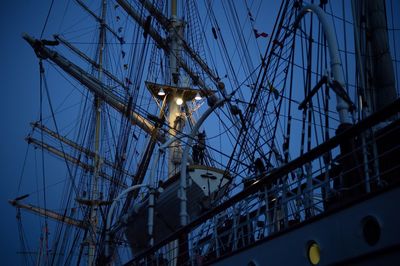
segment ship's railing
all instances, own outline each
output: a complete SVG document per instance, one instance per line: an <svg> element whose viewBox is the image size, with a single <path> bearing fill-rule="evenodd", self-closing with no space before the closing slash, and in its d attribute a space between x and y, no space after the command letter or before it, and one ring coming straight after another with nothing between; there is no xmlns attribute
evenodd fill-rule
<svg viewBox="0 0 400 266"><path fill-rule="evenodd" d="M400 137L400 121L397 116L400 111L400 98L390 105L355 125L349 127L327 141L285 165L270 172L250 178L245 182L243 191L224 201L189 224L134 258L128 265L204 265L264 241L268 241L282 234L327 215L359 200L399 182L400 178L396 173L400 170Z"/></svg>

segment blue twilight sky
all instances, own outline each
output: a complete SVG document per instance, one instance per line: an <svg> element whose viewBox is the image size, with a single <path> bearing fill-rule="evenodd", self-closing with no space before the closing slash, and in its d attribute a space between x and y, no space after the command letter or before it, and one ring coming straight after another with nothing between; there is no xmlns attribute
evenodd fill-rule
<svg viewBox="0 0 400 266"><path fill-rule="evenodd" d="M19 265L20 261L16 253L19 244L15 213L15 209L8 204L6 200L14 198L17 194L18 182L27 145L24 139L29 130L29 122L36 119L38 114L38 84L39 80L37 60L29 46L21 39L21 33L28 32L39 36L51 1L45 0L7 0L2 2L0 10L0 32L1 36L0 49L1 66L0 70L1 98L0 109L1 123L0 138L1 142L0 155L0 173L1 178L0 199L0 209L2 217L0 229L0 243L1 265ZM47 28L49 31L52 27L51 22Z"/></svg>

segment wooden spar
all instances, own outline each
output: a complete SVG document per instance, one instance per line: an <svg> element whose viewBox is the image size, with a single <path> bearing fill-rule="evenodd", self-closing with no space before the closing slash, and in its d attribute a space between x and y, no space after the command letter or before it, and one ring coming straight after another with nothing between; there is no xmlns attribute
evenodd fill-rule
<svg viewBox="0 0 400 266"><path fill-rule="evenodd" d="M28 143L32 143L36 146L40 148L42 148L51 153L57 156L77 165L87 171L93 172L94 171L94 167L85 163L74 157L48 144L42 142L31 137L27 137L26 140ZM123 188L126 188L127 186L124 182L117 180L111 176L101 171L99 171L99 176L109 181L114 184L119 186Z"/></svg>
<svg viewBox="0 0 400 266"><path fill-rule="evenodd" d="M92 65L94 68L99 69L99 65L87 55L77 48L60 36L58 35L54 35L54 38L61 43L67 47L76 54ZM107 70L103 68L102 71L104 74L117 83L123 88L128 91L128 87L124 84L124 82L120 80Z"/></svg>
<svg viewBox="0 0 400 266"><path fill-rule="evenodd" d="M42 131L54 138L61 141L71 147L83 153L87 156L93 158L95 157L95 153L87 148L85 148L78 144L65 137L61 136L55 132L46 127L45 126L38 123L31 123L31 127L37 128ZM102 161L102 164L106 165L132 178L134 178L133 174L124 169L118 169L114 163L106 159L102 158L99 159Z"/></svg>
<svg viewBox="0 0 400 266"><path fill-rule="evenodd" d="M24 209L29 211L40 215L46 217L71 225L75 226L82 229L86 229L88 228L84 221L79 220L69 217L60 214L50 210L34 206L30 204L25 204L21 203L17 200L13 199L15 200L9 200L8 203L17 208Z"/></svg>

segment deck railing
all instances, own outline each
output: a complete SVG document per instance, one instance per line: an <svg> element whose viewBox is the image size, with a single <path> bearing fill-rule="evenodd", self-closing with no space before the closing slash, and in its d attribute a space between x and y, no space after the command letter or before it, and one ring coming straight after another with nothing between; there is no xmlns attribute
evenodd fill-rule
<svg viewBox="0 0 400 266"><path fill-rule="evenodd" d="M275 237L334 212L398 183L400 179L396 174L400 167L399 157L400 153L400 121L397 116L400 111L400 98L387 107L349 128L301 156L278 168L258 176L251 176L246 182L242 191L217 205L217 206L141 254L137 255L128 265L203 265L234 253L263 241L269 241ZM343 154L343 150L350 151Z"/></svg>

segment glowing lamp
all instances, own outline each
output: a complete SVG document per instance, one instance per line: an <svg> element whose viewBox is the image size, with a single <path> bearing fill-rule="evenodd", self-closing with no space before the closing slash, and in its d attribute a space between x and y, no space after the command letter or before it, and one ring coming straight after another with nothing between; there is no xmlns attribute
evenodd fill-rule
<svg viewBox="0 0 400 266"><path fill-rule="evenodd" d="M183 104L183 99L179 97L176 99L176 104L179 106Z"/></svg>
<svg viewBox="0 0 400 266"><path fill-rule="evenodd" d="M165 96L166 93L165 92L161 87L159 91L158 90L158 95L161 96Z"/></svg>
<svg viewBox="0 0 400 266"><path fill-rule="evenodd" d="M197 93L194 99L197 101L201 100L202 98L198 92Z"/></svg>

